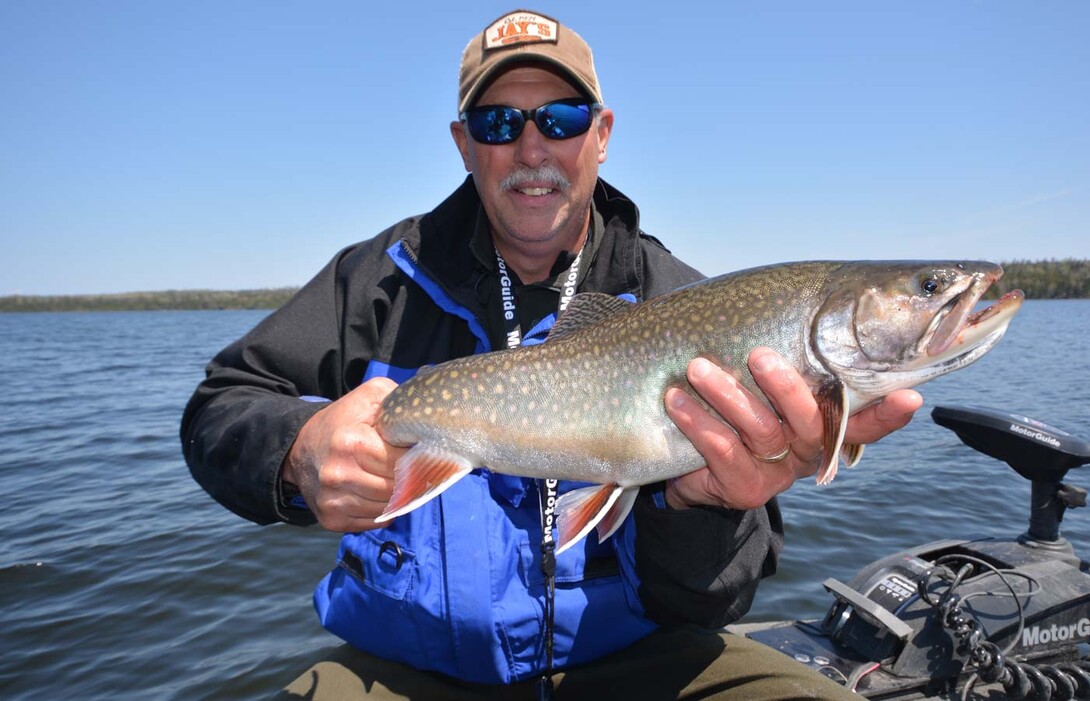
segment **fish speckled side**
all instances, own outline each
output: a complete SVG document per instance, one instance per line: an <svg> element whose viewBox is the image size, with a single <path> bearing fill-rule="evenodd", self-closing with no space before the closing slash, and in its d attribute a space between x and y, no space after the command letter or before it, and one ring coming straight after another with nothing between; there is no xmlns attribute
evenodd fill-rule
<svg viewBox="0 0 1090 701"><path fill-rule="evenodd" d="M377 428L389 443L413 447L396 466L394 495L383 519L404 513L438 494L476 466L527 477L588 481L601 485L565 494L558 509L559 548L563 550L602 519L614 530L630 508L638 486L689 472L704 465L704 460L667 416L663 400L667 388L677 386L695 395L685 378L686 365L701 355L734 374L748 389L759 392L745 364L750 350L759 345L775 349L797 368L814 390L827 417L826 462L819 479L826 481L834 474L847 416L897 388L912 386L970 363L997 343L1022 298L1015 292L987 311L972 315L973 306L1002 270L987 262L807 262L768 266L703 281L637 305L596 293L577 295L544 344L458 359L424 370L387 396Z"/></svg>

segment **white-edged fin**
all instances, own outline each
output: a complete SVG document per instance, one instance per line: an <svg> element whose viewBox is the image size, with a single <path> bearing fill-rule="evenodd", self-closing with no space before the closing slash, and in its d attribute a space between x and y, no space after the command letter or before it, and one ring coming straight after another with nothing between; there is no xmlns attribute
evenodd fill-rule
<svg viewBox="0 0 1090 701"><path fill-rule="evenodd" d="M859 462L863 454L865 445L861 444L844 443L841 449L841 456L845 463L846 467L851 468L855 467Z"/></svg>
<svg viewBox="0 0 1090 701"><path fill-rule="evenodd" d="M437 496L474 469L474 465L461 456L446 450L419 443L408 450L395 464L394 485L391 498L385 510L375 521L381 523L406 513Z"/></svg>
<svg viewBox="0 0 1090 701"><path fill-rule="evenodd" d="M600 543L604 541L616 532L632 509L639 492L639 487L632 487L623 490L606 515L597 524L598 539Z"/></svg>
<svg viewBox="0 0 1090 701"><path fill-rule="evenodd" d="M571 300L568 307L560 316L549 332L548 340L554 340L577 330L611 317L620 312L631 307L633 303L606 293L589 292L576 294Z"/></svg>
<svg viewBox="0 0 1090 701"><path fill-rule="evenodd" d="M590 486L570 491L559 497L556 508L557 546L556 554L559 554L587 535L609 511L624 489L618 485L612 484Z"/></svg>
<svg viewBox="0 0 1090 701"><path fill-rule="evenodd" d="M820 386L815 395L823 420L823 450L822 463L818 471L816 480L819 485L829 484L836 475L849 414L849 401L844 385L839 379L831 378Z"/></svg>

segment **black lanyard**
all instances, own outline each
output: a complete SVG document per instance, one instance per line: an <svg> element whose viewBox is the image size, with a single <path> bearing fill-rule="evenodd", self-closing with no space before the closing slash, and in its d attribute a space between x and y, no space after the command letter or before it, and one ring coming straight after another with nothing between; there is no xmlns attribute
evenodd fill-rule
<svg viewBox="0 0 1090 701"><path fill-rule="evenodd" d="M544 701L552 698L553 692L552 676L554 656L555 573L556 569L553 531L555 506L558 494L556 478L537 481L542 525L542 569L545 589L544 610L546 668L538 681L537 698ZM506 344L510 350L521 345L522 333L513 286L505 261L499 251L495 249L497 261ZM585 244L565 274L557 313L565 311L575 294L582 255L586 248Z"/></svg>
<svg viewBox="0 0 1090 701"><path fill-rule="evenodd" d="M517 302L513 289L513 284L506 263L498 249L494 249L497 261L501 299L501 305L505 331L505 342L508 349L520 347L522 340L522 333L517 308ZM564 281L558 306L558 313L565 311L575 294L582 255L586 247L584 245L564 276Z"/></svg>
<svg viewBox="0 0 1090 701"><path fill-rule="evenodd" d="M552 676L554 657L555 574L556 570L555 555L555 543L552 534L558 482L556 479L538 480L538 488L542 519L542 571L544 575L545 596L544 609L546 668L539 680L538 689L538 700L543 701L551 700L553 691Z"/></svg>

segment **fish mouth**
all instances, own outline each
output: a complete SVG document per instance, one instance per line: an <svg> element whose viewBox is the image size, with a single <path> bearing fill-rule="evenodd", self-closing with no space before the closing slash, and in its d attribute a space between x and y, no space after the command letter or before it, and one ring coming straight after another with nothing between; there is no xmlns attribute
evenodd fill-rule
<svg viewBox="0 0 1090 701"><path fill-rule="evenodd" d="M986 292L1003 274L1002 268L998 268L993 272L977 276L962 293L956 296L935 316L921 340L922 351L933 361L940 361L969 351L997 330L1001 333L1020 306L1024 296L1020 290L1015 290L1005 295L994 304L978 312L973 311Z"/></svg>
<svg viewBox="0 0 1090 701"><path fill-rule="evenodd" d="M918 385L972 364L995 346L1005 333L1009 324L1025 298L1022 290L1014 290L1004 295L992 305L979 311L972 311L982 295L1001 274L988 278L980 278L939 312L917 346L920 351L915 359L898 368L876 373L866 382L857 377L854 382L868 396L883 396L896 389Z"/></svg>
<svg viewBox="0 0 1090 701"><path fill-rule="evenodd" d="M935 363L965 358L970 362L988 351L1004 334L1009 323L1024 301L1024 293L1018 289L1008 292L993 304L979 311L970 312L988 286L984 286L979 295L972 295L972 302L963 305L964 299L955 301L954 309L941 320L927 347L927 353ZM962 298L969 298L970 294L964 294ZM945 330L949 324L952 331Z"/></svg>

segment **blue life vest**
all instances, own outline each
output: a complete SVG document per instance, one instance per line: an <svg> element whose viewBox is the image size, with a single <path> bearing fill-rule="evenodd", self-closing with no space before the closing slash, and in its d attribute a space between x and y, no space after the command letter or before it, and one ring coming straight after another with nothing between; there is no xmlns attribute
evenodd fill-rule
<svg viewBox="0 0 1090 701"><path fill-rule="evenodd" d="M313 599L322 625L357 648L377 656L477 683L509 683L539 675L546 667L544 611L545 591L541 562L542 527L537 484L534 480L493 473L480 468L415 510L394 520L387 528L345 535L340 544L338 564L318 585ZM645 616L639 599L634 552L635 526L631 513L625 525L602 545L594 533L557 557L554 634L554 665L558 668L585 663L633 644L656 628ZM466 320L478 341L477 352L490 350L487 335L474 315L452 299L396 245L387 250L402 271L418 283L443 310ZM401 382L417 371L372 361L364 379L382 375ZM526 343L541 342L552 323L552 317L527 335ZM560 493L582 485L560 481Z"/></svg>

